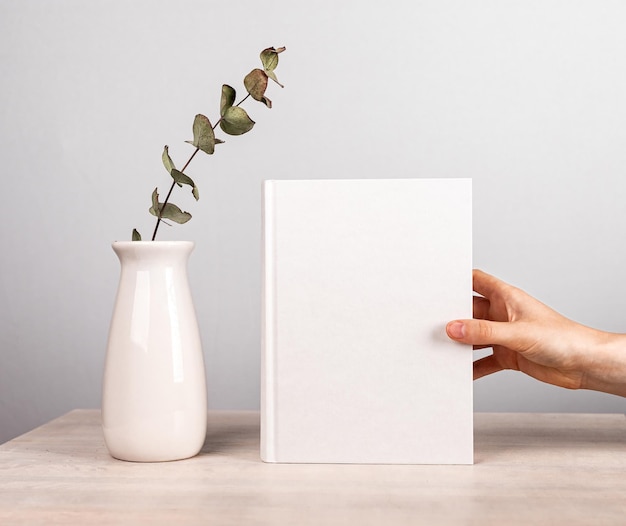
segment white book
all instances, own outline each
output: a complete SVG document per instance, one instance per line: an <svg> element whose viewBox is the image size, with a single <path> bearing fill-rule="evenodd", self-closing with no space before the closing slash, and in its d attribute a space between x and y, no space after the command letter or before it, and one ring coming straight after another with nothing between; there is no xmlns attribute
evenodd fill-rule
<svg viewBox="0 0 626 526"><path fill-rule="evenodd" d="M265 462L318 463L473 464L472 347L450 341L445 334L445 324L452 319L472 317L472 214L471 179L369 179L365 180L285 180L264 182L264 252L261 422L261 457Z"/></svg>

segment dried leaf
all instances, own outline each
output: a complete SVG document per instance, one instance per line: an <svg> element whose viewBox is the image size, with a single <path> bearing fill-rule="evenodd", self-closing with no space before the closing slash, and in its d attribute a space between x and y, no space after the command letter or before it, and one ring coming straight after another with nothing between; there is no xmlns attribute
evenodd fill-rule
<svg viewBox="0 0 626 526"><path fill-rule="evenodd" d="M172 160L169 155L168 148L167 144L164 148L162 155L162 160L163 164L168 172L169 173L171 174L172 170L176 168Z"/></svg>
<svg viewBox="0 0 626 526"><path fill-rule="evenodd" d="M251 130L255 123L248 115L244 109L238 106L231 106L225 110L225 111L220 122L221 129L226 133L230 135L241 135Z"/></svg>
<svg viewBox="0 0 626 526"><path fill-rule="evenodd" d="M273 71L277 67L279 60L278 54L283 52L287 49L284 47L277 48L271 47L263 50L260 55L261 61L265 70L268 71Z"/></svg>
<svg viewBox="0 0 626 526"><path fill-rule="evenodd" d="M196 186L194 181L183 173L178 170L174 168L171 173L171 175L175 182L180 186L184 184L192 187L192 194L197 201L199 198L199 194Z"/></svg>
<svg viewBox="0 0 626 526"><path fill-rule="evenodd" d="M188 212L184 212L177 206L171 203L164 204L158 202L158 192L156 187L152 194L152 207L148 210L151 214L162 219L169 219L177 223L182 224L190 220L192 216ZM160 216L158 215L160 210Z"/></svg>
<svg viewBox="0 0 626 526"><path fill-rule="evenodd" d="M149 212L158 217L159 202L158 201L158 188L155 188L153 192L151 197L152 201L152 206Z"/></svg>
<svg viewBox="0 0 626 526"><path fill-rule="evenodd" d="M188 143L203 151L208 154L213 154L214 152L215 144L223 142L215 138L213 128L208 118L205 115L197 114L194 120L193 127L193 141L185 141Z"/></svg>
<svg viewBox="0 0 626 526"><path fill-rule="evenodd" d="M236 90L228 85L224 84L222 87L222 90L220 106L220 115L223 116L226 110L234 105L236 98Z"/></svg>
<svg viewBox="0 0 626 526"><path fill-rule="evenodd" d="M274 72L274 71L278 65L279 59L278 54L286 50L286 47L275 48L271 47L263 50L260 55L261 61L263 65L266 75L279 85L279 86L284 87L278 80Z"/></svg>
<svg viewBox="0 0 626 526"><path fill-rule="evenodd" d="M263 70L256 68L249 73L244 79L244 85L248 93L256 100L264 103L270 109L272 105L271 100L264 96L264 95L268 85L268 75Z"/></svg>
<svg viewBox="0 0 626 526"><path fill-rule="evenodd" d="M184 184L189 185L193 187L195 185L194 181L183 173L176 169L174 169L171 174L172 178L180 185Z"/></svg>
<svg viewBox="0 0 626 526"><path fill-rule="evenodd" d="M164 219L168 219L173 221L179 224L185 223L190 220L192 216L188 212L184 212L177 206L171 203L167 203L164 207L162 203L160 205L162 209L160 218ZM154 209L150 207L150 213L158 217L158 214L154 213Z"/></svg>
<svg viewBox="0 0 626 526"><path fill-rule="evenodd" d="M274 72L272 71L266 71L266 73L268 76L270 78L275 82L282 88L284 88L284 85L279 82Z"/></svg>
<svg viewBox="0 0 626 526"><path fill-rule="evenodd" d="M183 224L190 220L192 216L189 212L184 212L177 206L171 203L167 203L162 209L161 216L164 219L169 219L179 224Z"/></svg>
<svg viewBox="0 0 626 526"><path fill-rule="evenodd" d="M132 241L141 241L142 239L140 233L136 230L138 229L133 229L132 234Z"/></svg>

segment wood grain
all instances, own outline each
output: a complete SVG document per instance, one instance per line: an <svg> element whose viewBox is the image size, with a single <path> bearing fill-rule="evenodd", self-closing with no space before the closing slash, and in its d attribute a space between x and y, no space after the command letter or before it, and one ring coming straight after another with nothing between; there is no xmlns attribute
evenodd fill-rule
<svg viewBox="0 0 626 526"><path fill-rule="evenodd" d="M99 410L77 410L0 446L0 525L21 524L188 524L251 525L280 524L298 525L507 524L624 525L626 514L626 417L620 414L475 414L475 466L310 465L264 464L259 459L259 414L252 412L212 412L209 416L209 434L199 457L170 463L145 464L122 462L110 458L103 442Z"/></svg>

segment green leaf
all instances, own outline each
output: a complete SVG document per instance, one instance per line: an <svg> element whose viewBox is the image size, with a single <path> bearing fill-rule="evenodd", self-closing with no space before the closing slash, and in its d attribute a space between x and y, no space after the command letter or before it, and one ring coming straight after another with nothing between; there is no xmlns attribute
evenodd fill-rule
<svg viewBox="0 0 626 526"><path fill-rule="evenodd" d="M164 148L162 155L162 160L163 164L168 172L169 173L171 174L172 170L176 168L172 160L169 155L168 148L167 144Z"/></svg>
<svg viewBox="0 0 626 526"><path fill-rule="evenodd" d="M158 190L156 187L152 194L152 207L148 210L153 216L159 217L159 210L161 219L169 219L177 223L182 224L190 220L192 216L188 212L184 212L177 206L171 203L164 204L158 202Z"/></svg>
<svg viewBox="0 0 626 526"><path fill-rule="evenodd" d="M174 180L180 185L185 184L193 187L195 185L194 181L183 173L176 169L173 169L171 175Z"/></svg>
<svg viewBox="0 0 626 526"><path fill-rule="evenodd" d="M269 108L273 107L272 106L271 100L264 96L266 90L268 85L268 75L263 70L256 68L249 73L244 79L244 85L248 93L256 100L264 103Z"/></svg>
<svg viewBox="0 0 626 526"><path fill-rule="evenodd" d="M168 203L162 208L161 217L165 219L169 219L179 224L183 224L190 220L192 216L189 212L184 212L177 206L171 203Z"/></svg>
<svg viewBox="0 0 626 526"><path fill-rule="evenodd" d="M199 198L199 194L196 186L194 181L183 173L178 170L174 168L171 172L171 175L176 183L180 186L184 184L192 187L192 194L197 201Z"/></svg>
<svg viewBox="0 0 626 526"><path fill-rule="evenodd" d="M277 48L271 47L263 50L260 54L261 61L265 70L268 71L273 71L278 66L279 59L278 55L287 49L284 47Z"/></svg>
<svg viewBox="0 0 626 526"><path fill-rule="evenodd" d="M275 82L282 88L284 88L284 85L279 82L274 72L272 71L266 71L267 74L269 78L270 78Z"/></svg>
<svg viewBox="0 0 626 526"><path fill-rule="evenodd" d="M222 117L220 124L221 129L226 133L230 135L241 135L251 130L255 123L250 118L244 109L238 106L232 106L227 108Z"/></svg>
<svg viewBox="0 0 626 526"><path fill-rule="evenodd" d="M226 110L234 105L236 98L236 93L235 89L228 85L224 84L222 87L222 90L220 106L220 115L223 116Z"/></svg>
<svg viewBox="0 0 626 526"><path fill-rule="evenodd" d="M152 201L152 206L149 212L158 217L159 204L158 199L158 188L155 188L153 192L151 197Z"/></svg>
<svg viewBox="0 0 626 526"><path fill-rule="evenodd" d="M183 224L190 220L192 216L188 212L184 212L177 206L171 203L167 203L164 207L161 203L162 210L161 213L161 219L168 219L173 221L179 224ZM153 215L158 217L158 214L154 213L153 208L150 208L150 213Z"/></svg>
<svg viewBox="0 0 626 526"><path fill-rule="evenodd" d="M205 115L197 114L194 120L193 127L193 141L185 141L188 143L203 151L208 154L213 154L214 152L215 144L223 142L215 138L213 128L208 118Z"/></svg>
<svg viewBox="0 0 626 526"><path fill-rule="evenodd" d="M279 59L278 55L287 49L285 47L275 48L271 47L263 50L260 55L261 61L263 65L266 74L270 78L280 86L284 87L278 80L273 70L278 66Z"/></svg>
<svg viewBox="0 0 626 526"><path fill-rule="evenodd" d="M132 234L132 241L141 241L142 239L140 233L135 229L133 229Z"/></svg>

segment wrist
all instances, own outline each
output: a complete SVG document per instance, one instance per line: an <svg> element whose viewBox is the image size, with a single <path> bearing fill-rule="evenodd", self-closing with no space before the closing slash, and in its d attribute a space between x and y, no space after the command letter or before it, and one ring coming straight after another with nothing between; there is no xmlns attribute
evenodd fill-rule
<svg viewBox="0 0 626 526"><path fill-rule="evenodd" d="M617 334L598 331L597 337L598 341L594 349L589 349L590 362L585 369L584 377L581 388L599 391L626 397L626 334Z"/></svg>

